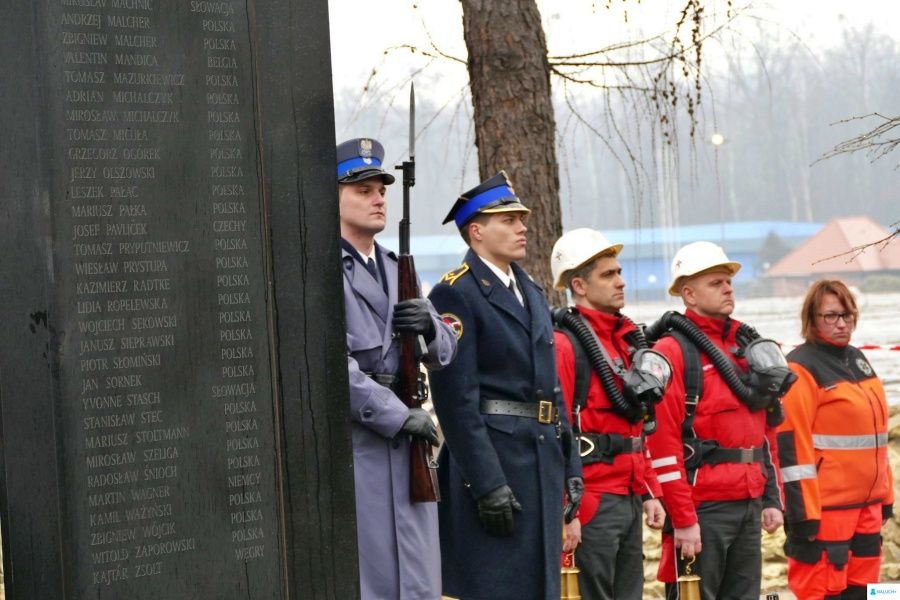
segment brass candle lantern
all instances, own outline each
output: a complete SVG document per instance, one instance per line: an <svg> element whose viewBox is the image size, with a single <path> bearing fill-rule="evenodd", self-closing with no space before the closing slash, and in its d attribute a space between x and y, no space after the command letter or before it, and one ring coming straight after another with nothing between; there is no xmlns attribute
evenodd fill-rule
<svg viewBox="0 0 900 600"><path fill-rule="evenodd" d="M692 573L692 565L696 560L696 556L692 556L688 562L684 566L684 574L678 576L677 581L680 600L701 600L701 593L700 584L701 578L699 575ZM682 560L684 559L682 554Z"/></svg>

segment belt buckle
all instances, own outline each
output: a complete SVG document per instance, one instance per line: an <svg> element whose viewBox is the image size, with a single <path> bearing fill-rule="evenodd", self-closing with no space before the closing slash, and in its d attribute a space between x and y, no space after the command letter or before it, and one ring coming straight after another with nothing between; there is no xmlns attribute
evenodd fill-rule
<svg viewBox="0 0 900 600"><path fill-rule="evenodd" d="M551 424L553 421L553 404L549 401L543 400L539 402L538 420L540 424Z"/></svg>
<svg viewBox="0 0 900 600"><path fill-rule="evenodd" d="M753 453L753 448L740 448L740 462L747 464L754 462Z"/></svg>

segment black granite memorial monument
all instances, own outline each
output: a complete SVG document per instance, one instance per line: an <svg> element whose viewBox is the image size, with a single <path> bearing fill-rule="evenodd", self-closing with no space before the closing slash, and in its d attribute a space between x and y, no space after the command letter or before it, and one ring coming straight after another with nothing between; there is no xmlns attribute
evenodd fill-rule
<svg viewBox="0 0 900 600"><path fill-rule="evenodd" d="M352 475L334 177L334 133L326 0L7 0L0 5L0 237L0 423L2 462L0 504L7 597L11 600L346 599L358 596Z"/></svg>

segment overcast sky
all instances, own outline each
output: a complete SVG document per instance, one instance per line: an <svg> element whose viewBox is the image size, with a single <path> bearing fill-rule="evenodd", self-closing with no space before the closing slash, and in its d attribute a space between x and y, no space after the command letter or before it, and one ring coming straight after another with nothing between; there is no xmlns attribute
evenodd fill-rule
<svg viewBox="0 0 900 600"><path fill-rule="evenodd" d="M414 75L419 106L417 128L419 168L418 195L430 198L450 198L478 182L478 168L470 124L471 106L468 101L461 5L458 0L380 0L372 3L359 0L329 0L333 76L336 99L336 136L338 140L367 135L378 137L388 149L387 164L395 164L406 155L405 135L409 76ZM842 42L843 31L874 26L875 33L890 37L900 48L900 0L756 0L747 9L743 0L732 0L741 15L729 24L735 35L721 35L703 44L705 110L698 128L702 137L708 139L717 123L710 117L717 103L708 101L719 70L728 78L723 57L738 52L747 57L742 68L750 72L763 63L755 51L780 45L805 48L813 61L802 64L807 70L825 62L825 50L848 52ZM668 40L685 0L538 0L551 57L607 47L613 44L661 35ZM841 105L841 113L824 115L809 126L832 133L835 139L819 140L793 168L803 170L835 143L853 133L853 127L828 128L835 120L876 110L896 112L895 98L872 105ZM596 193L598 186L566 187L575 150L567 146L560 151L563 208L564 224L571 221L584 196ZM726 0L704 0L706 32L725 21ZM425 69L426 59L397 48L406 44L430 50L432 43L443 53L459 60L439 59ZM636 205L640 199L626 183L626 168L605 175L620 178L617 189ZM707 169L712 165L713 145L700 144L697 156ZM571 94L583 105L588 105L593 90L583 85ZM827 169L852 169L852 165L844 159L827 164ZM416 218L431 224L444 215L421 212ZM615 160L599 145L584 156L603 155L605 161ZM725 131L732 155L743 148ZM557 106L561 106L562 85L554 78ZM772 89L760 102L787 95ZM632 142L642 133L628 130ZM727 176L716 163L716 177ZM695 199L695 189L691 189L684 200ZM379 76L369 81L374 69ZM819 177L825 167L812 174Z"/></svg>
<svg viewBox="0 0 900 600"><path fill-rule="evenodd" d="M410 74L421 62L405 59L403 53L394 53L382 64L385 49L410 43L420 47L429 47L427 34L444 53L465 59L465 49L462 36L461 5L457 0L380 0L374 3L355 0L329 0L334 88L337 94L358 93L374 67L401 77ZM539 0L551 55L594 48L644 35L659 34L674 23L684 2L680 0L609 0L613 8L606 9L607 1L571 0ZM881 0L757 0L735 26L752 37L760 22L788 40L794 34L814 52L840 44L841 31L848 26L863 27L870 23L894 37L900 37L897 26L900 21L900 1ZM451 95L467 81L464 65L443 60L441 79L430 83L431 89L420 89L420 94ZM710 10L724 10L724 0L707 3ZM740 0L734 0L734 7L745 6ZM343 123L338 123L339 138Z"/></svg>

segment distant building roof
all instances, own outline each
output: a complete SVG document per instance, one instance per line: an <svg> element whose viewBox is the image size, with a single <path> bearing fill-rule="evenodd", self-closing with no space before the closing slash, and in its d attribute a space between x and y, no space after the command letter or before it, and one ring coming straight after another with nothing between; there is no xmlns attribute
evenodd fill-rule
<svg viewBox="0 0 900 600"><path fill-rule="evenodd" d="M817 274L884 271L888 270L900 270L900 241L893 241L885 246L879 245L869 246L862 250L855 250L884 239L891 234L887 229L866 216L836 218L826 224L819 232L784 257L767 271L766 277L806 277Z"/></svg>

